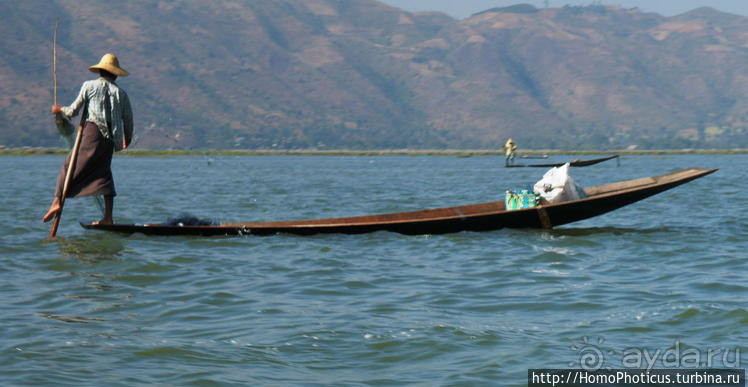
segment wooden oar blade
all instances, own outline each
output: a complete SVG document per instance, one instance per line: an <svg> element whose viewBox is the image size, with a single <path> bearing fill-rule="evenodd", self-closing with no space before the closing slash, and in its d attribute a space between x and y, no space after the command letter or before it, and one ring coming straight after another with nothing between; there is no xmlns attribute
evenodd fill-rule
<svg viewBox="0 0 748 387"><path fill-rule="evenodd" d="M49 235L49 238L54 238L56 235L57 229L58 229L62 211L60 210L55 216L55 218L53 222L52 228Z"/></svg>
<svg viewBox="0 0 748 387"><path fill-rule="evenodd" d="M53 238L56 234L67 194L68 190L75 168L77 162L78 154L83 134L84 126L87 115L88 105L86 104L83 109L79 126L78 127L75 140L71 150L71 156L66 173L61 196L60 199L60 208L56 215L49 237Z"/></svg>

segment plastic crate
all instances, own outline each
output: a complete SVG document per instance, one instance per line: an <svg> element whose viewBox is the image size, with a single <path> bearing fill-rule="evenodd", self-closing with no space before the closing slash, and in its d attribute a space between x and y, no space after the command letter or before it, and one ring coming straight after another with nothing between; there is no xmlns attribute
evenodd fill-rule
<svg viewBox="0 0 748 387"><path fill-rule="evenodd" d="M515 210L520 209L537 207L540 203L540 195L531 191L525 190L520 190L516 191L506 191L505 200L506 210Z"/></svg>

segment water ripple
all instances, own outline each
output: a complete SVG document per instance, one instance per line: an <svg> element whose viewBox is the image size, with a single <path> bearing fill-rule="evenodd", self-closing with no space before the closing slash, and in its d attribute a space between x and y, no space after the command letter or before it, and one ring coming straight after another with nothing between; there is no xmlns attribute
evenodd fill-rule
<svg viewBox="0 0 748 387"><path fill-rule="evenodd" d="M93 203L82 198L67 202L59 239L45 240L50 227L39 222L61 159L50 156L0 158L0 197L11 198L0 211L0 220L10 226L0 238L0 297L6 310L0 328L0 362L8 385L66 384L169 385L197 384L280 385L526 384L527 368L579 366L582 348L594 348L607 355L608 366L621 366L621 352L630 347L664 351L678 344L705 351L711 348L731 349L746 341L748 220L742 208L748 203L744 175L745 156L629 156L620 163L573 170L576 180L590 185L656 174L693 165L722 168L718 173L603 216L551 230L504 230L443 235L407 236L384 232L360 235L344 235L198 238L108 234L82 230L75 222L101 216ZM499 199L504 189L537 181L539 171L502 169L500 160L490 157L224 157L206 163L203 157L116 158L114 164L119 194L114 215L122 222L162 221L188 209L197 216L227 220L262 220L354 215L462 204Z"/></svg>

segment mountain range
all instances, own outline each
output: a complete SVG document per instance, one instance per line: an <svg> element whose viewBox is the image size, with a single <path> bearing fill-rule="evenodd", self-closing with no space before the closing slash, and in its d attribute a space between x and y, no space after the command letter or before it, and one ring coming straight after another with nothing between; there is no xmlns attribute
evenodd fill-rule
<svg viewBox="0 0 748 387"><path fill-rule="evenodd" d="M53 100L53 36L56 17L60 16L57 45L58 104L71 104L83 81L96 76L86 70L105 53L114 52L131 75L116 81L130 95L135 117L136 149L487 149L500 147L509 136L522 148L547 149L613 149L748 148L748 18L703 7L674 17L599 4L540 9L524 4L486 10L459 21L441 13L410 13L373 0L140 0L126 1L26 0L6 3L0 34L0 146L62 147L49 110Z"/></svg>

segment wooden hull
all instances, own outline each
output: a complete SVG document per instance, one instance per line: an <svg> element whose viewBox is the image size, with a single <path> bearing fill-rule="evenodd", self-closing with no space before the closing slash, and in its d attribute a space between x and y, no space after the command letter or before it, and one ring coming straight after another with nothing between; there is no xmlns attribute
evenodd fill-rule
<svg viewBox="0 0 748 387"><path fill-rule="evenodd" d="M615 155L597 159L583 160L576 160L569 162L570 166L575 167L581 167L593 165L599 163L619 157L618 155ZM563 165L566 163L544 163L540 164L509 164L505 167L515 168L522 167L543 167L547 168L554 167L558 167Z"/></svg>
<svg viewBox="0 0 748 387"><path fill-rule="evenodd" d="M660 176L643 178L585 188L588 197L573 201L543 205L534 208L506 211L504 201L499 201L461 206L377 215L309 220L269 222L238 222L207 226L169 226L157 224L124 224L104 225L80 224L87 229L132 233L138 232L150 235L271 235L279 233L306 235L325 233L359 234L380 231L387 231L410 235L450 233L464 231L486 231L504 228L550 228L600 215L717 171L692 168Z"/></svg>

